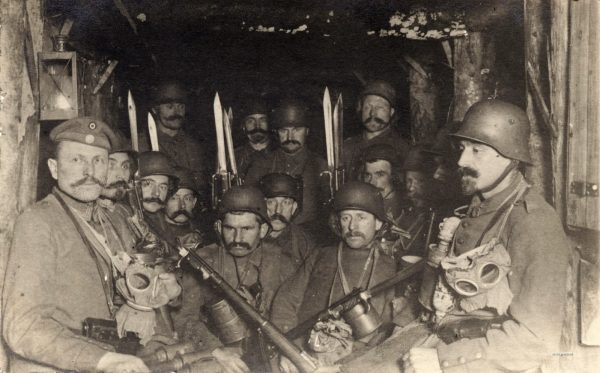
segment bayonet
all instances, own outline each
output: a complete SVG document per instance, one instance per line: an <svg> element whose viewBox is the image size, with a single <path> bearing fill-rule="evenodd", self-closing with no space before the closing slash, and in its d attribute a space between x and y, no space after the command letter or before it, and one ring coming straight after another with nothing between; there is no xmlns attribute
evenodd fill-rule
<svg viewBox="0 0 600 373"><path fill-rule="evenodd" d="M139 150L137 123L136 108L135 102L133 98L130 89L128 92L128 112L129 116L130 130L131 142L133 151L138 152Z"/></svg>
<svg viewBox="0 0 600 373"><path fill-rule="evenodd" d="M158 140L157 129L156 124L153 117L151 113L149 111L148 116L148 127L149 135L151 146L151 150L154 151L159 151L159 145Z"/></svg>

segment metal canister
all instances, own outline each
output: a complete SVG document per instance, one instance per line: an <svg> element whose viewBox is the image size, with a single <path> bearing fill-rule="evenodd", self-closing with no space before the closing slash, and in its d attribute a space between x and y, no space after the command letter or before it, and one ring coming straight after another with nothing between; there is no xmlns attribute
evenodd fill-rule
<svg viewBox="0 0 600 373"><path fill-rule="evenodd" d="M223 299L213 304L207 306L207 311L211 320L218 332L221 340L224 344L228 344L240 341L246 337L248 328L245 323L225 299Z"/></svg>
<svg viewBox="0 0 600 373"><path fill-rule="evenodd" d="M369 301L363 299L361 302L342 314L345 321L351 326L354 338L359 339L366 337L378 329L382 325L382 321L381 317L378 313L372 306Z"/></svg>

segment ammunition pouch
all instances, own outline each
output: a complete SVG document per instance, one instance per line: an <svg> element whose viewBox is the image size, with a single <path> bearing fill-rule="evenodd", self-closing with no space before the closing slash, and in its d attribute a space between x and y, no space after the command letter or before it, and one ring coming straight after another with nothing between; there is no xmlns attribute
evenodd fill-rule
<svg viewBox="0 0 600 373"><path fill-rule="evenodd" d="M500 317L480 319L482 318L474 318L462 319L442 324L437 327L435 331L436 334L444 343L449 344L465 338L468 339L480 338L485 336L488 330L493 329L502 329L502 323L510 319L508 316L500 316Z"/></svg>
<svg viewBox="0 0 600 373"><path fill-rule="evenodd" d="M82 331L82 335L91 339L113 346L117 352L127 354L135 355L141 347L140 340L134 332L128 332L123 338L119 338L117 328L117 324L115 320L100 319L92 318L86 318L83 322Z"/></svg>

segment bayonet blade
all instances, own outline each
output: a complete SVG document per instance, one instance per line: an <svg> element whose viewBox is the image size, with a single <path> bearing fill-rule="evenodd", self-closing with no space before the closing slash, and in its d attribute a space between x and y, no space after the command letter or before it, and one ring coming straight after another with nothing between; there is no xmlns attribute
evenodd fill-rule
<svg viewBox="0 0 600 373"><path fill-rule="evenodd" d="M235 157L234 146L232 138L231 125L229 113L225 112L224 115L224 131L227 149L228 157L230 164L232 174L237 176L237 165ZM231 112L231 108L229 108L229 112Z"/></svg>
<svg viewBox="0 0 600 373"><path fill-rule="evenodd" d="M217 91L214 101L213 106L215 121L215 125L217 144L217 174L226 174L227 172L224 135L223 126L223 111L218 92Z"/></svg>
<svg viewBox="0 0 600 373"><path fill-rule="evenodd" d="M333 148L332 116L331 101L329 91L326 86L323 98L323 106L324 118L325 130L326 150L326 154L327 164L330 171L334 169Z"/></svg>
<svg viewBox="0 0 600 373"><path fill-rule="evenodd" d="M131 142L133 151L138 152L139 150L138 134L137 125L137 120L136 107L134 99L133 99L131 91L129 89L128 94L128 112L129 116L130 130Z"/></svg>
<svg viewBox="0 0 600 373"><path fill-rule="evenodd" d="M148 128L151 146L151 150L154 151L159 151L159 145L158 140L157 129L156 124L153 117L151 113L149 111L148 116Z"/></svg>
<svg viewBox="0 0 600 373"><path fill-rule="evenodd" d="M334 124L333 129L334 151L334 164L336 169L341 167L342 148L343 138L343 105L342 94L340 93L337 100L334 111Z"/></svg>

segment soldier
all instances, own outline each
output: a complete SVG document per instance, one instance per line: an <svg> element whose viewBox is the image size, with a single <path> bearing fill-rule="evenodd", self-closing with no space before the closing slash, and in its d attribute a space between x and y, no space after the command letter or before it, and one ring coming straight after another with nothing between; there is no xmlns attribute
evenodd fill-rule
<svg viewBox="0 0 600 373"><path fill-rule="evenodd" d="M296 273L282 285L273 303L272 314L272 321L283 330L287 330L297 325L351 292L355 288L367 289L387 279L396 273L396 265L392 258L380 252L377 235L387 220L383 206L383 200L375 187L361 182L348 182L342 186L335 196L333 207L336 214L341 240L338 245L314 251ZM391 301L393 297L393 289L371 299L373 307L387 324L391 321ZM293 366L286 359L282 359L283 371L294 371ZM370 334L354 342L356 348L360 343L370 341L375 335Z"/></svg>
<svg viewBox="0 0 600 373"><path fill-rule="evenodd" d="M269 129L268 116L268 110L265 102L261 99L251 99L246 102L243 107L241 113L241 126L244 133L248 140L245 144L235 149L235 155L237 163L239 175L244 179L249 168L256 158L262 159L272 151L274 147Z"/></svg>
<svg viewBox="0 0 600 373"><path fill-rule="evenodd" d="M395 89L386 81L379 80L375 80L366 85L360 96L359 109L364 129L360 135L346 139L343 146L343 160L348 180L357 180L360 176L360 169L362 157L366 148L374 144L390 144L394 149L394 154L400 162L403 162L409 148L408 144L391 126L392 121L396 112L395 106L397 98Z"/></svg>
<svg viewBox="0 0 600 373"><path fill-rule="evenodd" d="M303 228L294 223L294 219L301 207L302 201L302 181L284 173L274 173L263 176L260 181L260 188L266 198L267 209L272 228L271 233L265 238L265 242L271 242L281 247L283 250L284 255L288 256L299 266L309 255L315 246L314 240Z"/></svg>
<svg viewBox="0 0 600 373"><path fill-rule="evenodd" d="M264 196L257 187L239 186L231 189L224 195L218 209L218 218L216 226L220 239L220 244L213 244L196 250L231 286L235 288L264 316L268 316L273 297L283 281L292 274L295 266L292 260L284 254L282 248L264 241L271 228ZM227 352L229 359L229 366L240 366L239 357L245 349L250 360L258 358L252 349L257 347L258 343L250 343L240 344L247 331L227 329L231 325L240 325L233 322L226 324L215 322L223 315L218 311L231 306L224 302L221 294L204 282L196 282L197 290L188 290L183 302L182 315L187 315L188 323L197 323L201 316L199 311L202 307L206 309L214 331L228 348L218 350L218 352ZM251 340L255 341L256 336L252 335ZM263 372L264 367L256 368ZM261 364L253 360L252 364ZM191 289L184 285L184 289ZM191 332L195 328L189 328Z"/></svg>
<svg viewBox="0 0 600 373"><path fill-rule="evenodd" d="M529 149L530 126L525 112L516 106L499 100L486 100L474 104L466 114L460 130L451 136L459 142L461 153L458 163L462 175L461 186L463 194L472 195L472 201L458 225L453 225L449 239L452 244L447 257L436 250L430 250L429 261L440 263L439 270L442 274L433 295L433 305L437 314L435 319L437 335L430 335L425 344L417 344L400 359L408 340L418 327L401 331L397 337L378 347L389 346L391 360L381 364L382 350L370 361L364 362L372 369L393 369L403 359L405 372L457 372L476 371L495 372L518 371L541 371L551 363L552 353L558 351L563 320L565 313L567 269L570 250L560 221L555 211L525 180L521 170L523 165L531 164ZM355 364L355 371L360 371L362 364Z"/></svg>
<svg viewBox="0 0 600 373"><path fill-rule="evenodd" d="M7 267L3 299L3 337L12 352L10 359L10 372L102 371L107 372L121 372L125 371L148 372L148 368L139 358L114 352L111 346L80 335L85 318L111 319L115 316L113 272L118 271L115 258L119 250L115 242L117 235L98 213L95 202L106 182L108 153L116 137L108 125L94 118L83 117L65 121L51 131L50 138L56 145L55 156L48 160L49 169L57 184L52 193L20 215L16 222L11 252ZM165 274L159 276L157 290L171 299L179 295L180 289L173 275Z"/></svg>
<svg viewBox="0 0 600 373"><path fill-rule="evenodd" d="M175 81L165 80L157 85L153 90L152 105L152 112L156 121L159 149L167 155L179 166L192 171L195 184L204 192L208 186L207 156L204 152L205 146L193 138L190 134L183 130L186 113L186 106L188 98L187 93L180 83ZM140 137L139 143L141 152L150 150L150 141L145 131Z"/></svg>
<svg viewBox="0 0 600 373"><path fill-rule="evenodd" d="M400 166L399 161L396 156L394 147L388 144L375 144L368 147L365 151L363 159L361 179L377 188L382 196L387 217L393 221L400 215L402 206L401 201L401 196L398 190L400 186Z"/></svg>
<svg viewBox="0 0 600 373"><path fill-rule="evenodd" d="M303 179L302 209L294 221L300 225L308 225L314 223L318 216L318 211L324 199L324 192L328 187L320 175L326 168L326 161L306 148L306 142L310 127L307 107L300 100L285 100L274 110L273 119L273 126L278 136L279 142L279 148L267 156L262 160L258 160L251 165L246 177L246 185L258 185L260 178L267 174L277 172L284 173Z"/></svg>

